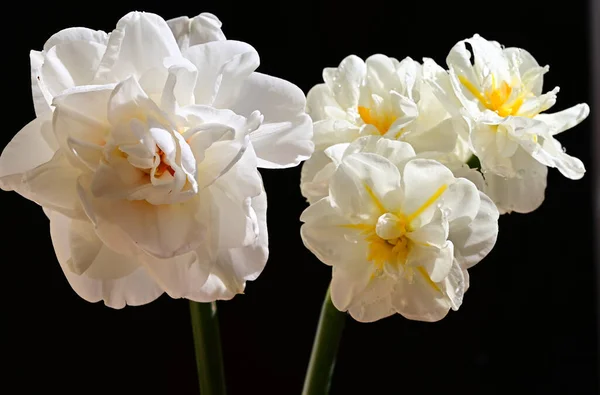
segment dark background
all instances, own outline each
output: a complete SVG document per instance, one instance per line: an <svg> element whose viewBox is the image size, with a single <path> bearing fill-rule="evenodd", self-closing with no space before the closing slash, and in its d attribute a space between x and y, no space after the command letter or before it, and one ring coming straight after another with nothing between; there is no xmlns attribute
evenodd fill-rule
<svg viewBox="0 0 600 395"><path fill-rule="evenodd" d="M570 154L582 159L589 171L581 181L570 181L551 169L544 205L529 215L512 214L501 217L499 239L493 252L471 271L471 287L460 310L435 324L408 321L399 315L368 325L348 320L333 380L331 394L427 394L441 391L466 394L498 394L510 391L540 394L598 394L596 275L593 254L593 204L592 118L559 138ZM3 15L2 87L3 95L1 147L34 116L30 90L29 49L40 49L51 34L66 27L81 26L110 31L122 15L133 10L156 12L166 19L210 10L220 18L227 38L250 42L262 56L259 71L293 81L306 92L320 81L323 67L336 65L352 52L364 58L378 52L401 59L431 57L441 64L453 44L476 33L505 45L527 48L541 64L551 65L545 88L562 87L554 112L585 101L592 105L590 12L586 1L450 2L366 1L231 2L136 1L104 2L11 2L11 10ZM3 393L122 394L198 394L187 301L173 300L165 295L149 305L116 310L83 301L71 289L56 262L48 232L48 222L41 209L15 193L0 193L2 213L2 381ZM331 272L303 247L299 234L299 216L305 205L298 188L300 168L278 171L262 171L269 200L270 260L261 278L247 286L246 294L219 304L229 394L300 394L321 304Z"/></svg>

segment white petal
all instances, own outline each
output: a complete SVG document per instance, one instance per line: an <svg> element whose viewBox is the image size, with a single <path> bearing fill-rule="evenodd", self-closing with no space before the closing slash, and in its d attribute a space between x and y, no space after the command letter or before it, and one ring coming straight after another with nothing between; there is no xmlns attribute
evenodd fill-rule
<svg viewBox="0 0 600 395"><path fill-rule="evenodd" d="M532 93L536 96L542 95L543 79L543 74L549 69L540 67L538 63L528 51L520 48L505 48L503 51L504 56L507 58L512 67L516 69L520 75L523 83L527 84L530 88L531 93ZM531 80L530 76L534 76L534 80Z"/></svg>
<svg viewBox="0 0 600 395"><path fill-rule="evenodd" d="M179 46L182 51L192 46L212 41L221 41L225 40L225 36L221 29L222 24L216 16L210 13L202 13L190 19L186 16L176 18L166 21L172 31Z"/></svg>
<svg viewBox="0 0 600 395"><path fill-rule="evenodd" d="M454 220L469 221L469 222L475 218L478 212L480 204L480 194L475 185L470 181L464 178L456 179L456 182L450 185L444 195L444 208L448 210L448 220L451 224Z"/></svg>
<svg viewBox="0 0 600 395"><path fill-rule="evenodd" d="M307 95L306 104L306 111L310 116L314 122L326 119L329 117L325 109L332 106L339 108L339 105L327 85L323 83L324 84L318 84L311 88Z"/></svg>
<svg viewBox="0 0 600 395"><path fill-rule="evenodd" d="M246 79L236 100L230 109L239 114L248 116L257 109L264 117L263 124L249 136L259 159L259 166L266 168L283 168L295 166L310 157L314 149L312 125L310 117L305 113L306 99L302 91L295 85L284 80L259 73L254 73Z"/></svg>
<svg viewBox="0 0 600 395"><path fill-rule="evenodd" d="M44 45L43 50L47 52L53 47L59 45L76 41L91 42L106 45L109 36L103 31L99 31L81 27L74 27L65 29L64 29L56 33L49 38Z"/></svg>
<svg viewBox="0 0 600 395"><path fill-rule="evenodd" d="M336 168L329 157L322 151L318 151L302 164L301 179L300 183L302 195L312 204L324 197L328 196L329 192L329 182L332 175Z"/></svg>
<svg viewBox="0 0 600 395"><path fill-rule="evenodd" d="M194 103L193 98L193 94L197 79L197 69L188 59L180 58L175 58L165 59L165 65L168 69L169 76L163 88L161 100L161 108L167 112L174 113L176 108L176 104L180 106L186 106Z"/></svg>
<svg viewBox="0 0 600 395"><path fill-rule="evenodd" d="M145 252L161 259L166 259L195 250L206 238L206 228L202 219L198 217L199 197L192 199L180 204L153 205L145 201L137 200L116 200L94 197L90 190L87 180L79 180L82 184L79 190L82 201L88 215L95 223L100 233L109 233L101 228L108 226L116 226L127 236L125 240L118 242L136 245ZM121 251L123 247L111 243L109 247L117 251ZM106 244L107 239L102 236Z"/></svg>
<svg viewBox="0 0 600 395"><path fill-rule="evenodd" d="M51 127L51 113L46 113L28 124L15 135L8 145L4 148L0 157L0 187L5 190L19 189L21 182L21 178L24 173L40 165L49 161L53 156L55 152L43 137L42 130L45 127Z"/></svg>
<svg viewBox="0 0 600 395"><path fill-rule="evenodd" d="M159 259L153 256L145 255L140 257L143 264L146 269L154 279L167 293L171 298L185 298L192 299L194 294L200 291L201 287L206 283L210 273L210 262L209 257L204 256L200 256L194 251L185 254L176 256L168 259Z"/></svg>
<svg viewBox="0 0 600 395"><path fill-rule="evenodd" d="M149 98L135 78L129 77L116 85L111 94L108 104L108 119L112 126L116 126L121 122L129 122L134 115L142 111L152 114L161 114L158 106Z"/></svg>
<svg viewBox="0 0 600 395"><path fill-rule="evenodd" d="M433 215L440 198L451 184L455 182L452 172L446 167L435 161L424 159L413 159L406 164L404 168L402 181L404 193L403 213L410 218L427 224Z"/></svg>
<svg viewBox="0 0 600 395"><path fill-rule="evenodd" d="M534 119L543 122L549 126L551 135L555 135L563 132L577 125L581 122L586 119L590 112L588 104L579 104L557 113L547 114L539 114Z"/></svg>
<svg viewBox="0 0 600 395"><path fill-rule="evenodd" d="M44 54L41 52L32 50L30 54L31 78L32 94L36 116L40 116L45 113L51 111L51 107L52 97L48 90L48 88L41 82L40 71L44 61Z"/></svg>
<svg viewBox="0 0 600 395"><path fill-rule="evenodd" d="M349 307L348 311L353 318L360 322L373 322L389 316L395 313L391 298L394 282L392 278L385 276L373 278L359 295L355 297L355 302Z"/></svg>
<svg viewBox="0 0 600 395"><path fill-rule="evenodd" d="M340 119L326 119L314 122L313 137L314 144L317 150L323 150L332 145L343 143L348 143L353 141L360 137L361 128L346 120Z"/></svg>
<svg viewBox="0 0 600 395"><path fill-rule="evenodd" d="M453 116L460 116L460 109L462 105L454 93L450 77L447 71L435 63L434 59L427 58L423 58L423 78L425 82L430 88L435 96L441 103L446 110Z"/></svg>
<svg viewBox="0 0 600 395"><path fill-rule="evenodd" d="M440 286L432 281L425 270L415 269L411 281L403 278L396 282L392 296L392 304L394 309L405 318L418 321L433 322L438 321L445 317L451 307L451 303L442 290Z"/></svg>
<svg viewBox="0 0 600 395"><path fill-rule="evenodd" d="M357 298L365 289L371 280L372 269L365 261L365 265L355 265L352 267L343 268L337 267L332 268L332 276L330 292L332 302L337 309L341 311L347 311L352 304L359 303Z"/></svg>
<svg viewBox="0 0 600 395"><path fill-rule="evenodd" d="M533 142L533 141L521 145L532 157L543 165L557 168L565 177L576 180L582 178L585 173L585 167L581 160L578 159L567 154L559 142L550 135L546 135L543 140L541 145Z"/></svg>
<svg viewBox="0 0 600 395"><path fill-rule="evenodd" d="M522 168L525 173L522 177L505 178L494 174L490 172L484 174L487 186L485 193L492 199L499 209L500 213L507 213L513 211L521 213L528 213L533 211L539 207L543 202L546 187L547 167L532 159L527 168Z"/></svg>
<svg viewBox="0 0 600 395"><path fill-rule="evenodd" d="M55 108L53 122L53 128L60 146L68 155L74 164L87 168L77 157L70 146L69 139L73 139L98 146L103 146L106 142L109 125L107 117L107 108L109 99L113 89L112 85L105 86L91 86L80 89L76 88L54 99L53 104Z"/></svg>
<svg viewBox="0 0 600 395"><path fill-rule="evenodd" d="M24 174L23 181L22 194L29 199L34 201L40 205L59 212L70 217L79 216L82 212L77 191L77 181L80 174L80 170L72 166L65 156L62 151L58 151L50 161L31 170Z"/></svg>
<svg viewBox="0 0 600 395"><path fill-rule="evenodd" d="M371 92L383 97L387 96L392 90L398 92L405 93L396 75L396 67L390 58L384 55L375 54L366 59L365 63L367 68L366 77L366 82Z"/></svg>
<svg viewBox="0 0 600 395"><path fill-rule="evenodd" d="M247 77L258 65L258 55L255 49L248 44L237 41L227 40L225 41L214 41L203 44L196 45L184 51L184 56L194 64L198 71L198 81L195 87L194 93L196 104L203 104L212 105L216 99L222 85L230 88L240 83L240 79ZM243 70L236 72L235 65L244 65ZM234 94L236 91L229 91L228 95ZM227 99L224 96L221 100Z"/></svg>
<svg viewBox="0 0 600 395"><path fill-rule="evenodd" d="M357 107L360 93L360 87L366 75L366 63L355 55L350 55L343 60L337 68L325 68L323 72L323 79L333 94L336 100L343 109L353 108Z"/></svg>
<svg viewBox="0 0 600 395"><path fill-rule="evenodd" d="M185 136L197 162L198 186L201 189L210 185L230 170L250 147L247 132L253 129L253 119L246 119L228 110L219 110L203 106L188 106L187 111L194 110L190 115L206 122Z"/></svg>
<svg viewBox="0 0 600 395"><path fill-rule="evenodd" d="M456 146L458 136L456 130L462 127L464 122L462 119L452 118L448 118L429 130L418 133L408 133L404 136L403 134L400 138L410 144L416 152L438 151L439 152L451 152Z"/></svg>
<svg viewBox="0 0 600 395"><path fill-rule="evenodd" d="M467 270L461 268L459 264L454 260L450 273L439 285L440 289L444 292L450 303L452 309L456 311L462 304L464 294L468 288L469 285L468 280L468 274Z"/></svg>
<svg viewBox="0 0 600 395"><path fill-rule="evenodd" d="M440 208L436 208L430 221L416 229L407 233L407 237L415 244L426 247L436 247L437 249L444 248L448 236L449 228L447 216Z"/></svg>
<svg viewBox="0 0 600 395"><path fill-rule="evenodd" d="M96 279L83 275L74 274L69 268L68 263L71 259L71 245L69 235L72 220L56 212L51 212L50 227L53 245L60 265L72 288L84 299L90 302L95 302L103 300L106 305L113 308L122 308L126 305L142 305L153 301L164 292L152 279L143 268L139 268L128 275L117 279ZM116 267L123 263L128 262L131 258L116 254L110 254L108 259L99 260L93 264L108 269Z"/></svg>
<svg viewBox="0 0 600 395"><path fill-rule="evenodd" d="M498 232L498 222L499 212L492 200L482 192L479 191L480 201L477 213L474 219L468 222L461 219L465 217L459 217L450 223L450 229L449 238L454 244L456 258L464 269L469 268L483 259L491 250L495 244Z"/></svg>
<svg viewBox="0 0 600 395"><path fill-rule="evenodd" d="M40 68L36 76L52 98L73 87L81 85L89 85L92 81L106 48L105 44L83 41L68 41L50 48L44 57L44 63Z"/></svg>
<svg viewBox="0 0 600 395"><path fill-rule="evenodd" d="M402 167L407 160L415 156L415 152L412 146L405 142L392 140L378 136L366 136L358 139L351 143L345 151L343 155L348 155L359 152L372 153L380 155L387 159L399 168Z"/></svg>
<svg viewBox="0 0 600 395"><path fill-rule="evenodd" d="M440 249L416 245L412 248L409 255L407 263L408 270L420 270L419 267L424 269L431 280L436 283L444 280L450 272L454 259L454 247L452 242L448 241Z"/></svg>
<svg viewBox="0 0 600 395"><path fill-rule="evenodd" d="M216 265L221 268L221 273L220 278L230 291L234 293L242 293L245 287L245 282L254 280L260 275L266 264L268 257L268 236L266 220L266 212L267 206L266 193L264 192L252 199L251 208L251 212L256 218L258 226L258 237L249 245L243 247L233 248L221 248L218 253Z"/></svg>
<svg viewBox="0 0 600 395"><path fill-rule="evenodd" d="M304 245L324 263L328 265L338 265L345 268L367 266L371 266L366 262L368 244L363 241L364 237L359 230L348 226L351 222L341 214L338 209L333 207L329 198L323 198L305 209L300 218L303 223L300 232Z"/></svg>
<svg viewBox="0 0 600 395"><path fill-rule="evenodd" d="M110 35L106 51L100 63L95 79L104 83L121 81L131 76L139 78L145 71L157 68L163 68L163 60L168 57L181 56L181 52L167 23L159 16L151 13L131 12L123 17L117 24L116 28Z"/></svg>
<svg viewBox="0 0 600 395"><path fill-rule="evenodd" d="M386 211L393 211L396 207L384 207L385 199L388 194L400 189L400 175L397 167L388 160L378 155L369 153L357 153L345 157L343 161L333 176L330 183L330 195L332 202L351 218L360 219L377 218Z"/></svg>

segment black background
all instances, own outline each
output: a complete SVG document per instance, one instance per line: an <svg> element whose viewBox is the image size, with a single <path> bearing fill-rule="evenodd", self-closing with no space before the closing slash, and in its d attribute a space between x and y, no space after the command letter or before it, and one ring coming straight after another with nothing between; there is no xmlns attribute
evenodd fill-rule
<svg viewBox="0 0 600 395"><path fill-rule="evenodd" d="M594 177L591 146L592 124L590 119L558 138L571 154L583 160L589 171L581 181L570 181L551 169L544 205L529 215L514 214L501 217L499 239L493 252L471 271L471 287L460 310L436 324L412 322L397 316L366 325L348 320L334 377L331 394L426 394L433 393L492 394L510 391L540 394L594 394L598 392L596 279L593 255L592 185ZM551 65L544 88L561 87L556 111L585 101L591 104L589 11L587 1L448 2L394 1L235 2L167 1L73 2L11 2L11 10L3 15L2 58L2 147L34 116L29 83L29 49L40 49L50 35L65 27L80 26L111 31L120 17L132 9L155 12L166 18L211 11L221 19L226 37L251 43L261 55L260 71L293 81L306 92L321 81L322 68L335 65L352 52L364 58L378 52L401 59L431 57L441 64L453 44L476 33L505 45L527 48L541 64ZM198 394L187 301L173 300L165 295L149 305L116 310L83 301L71 290L56 261L49 236L47 219L40 208L13 193L1 193L2 223L2 379L3 393L122 394ZM247 285L246 294L219 304L229 394L300 394L322 300L331 272L303 247L299 234L299 216L305 205L298 188L300 169L262 171L269 200L270 261L260 279Z"/></svg>

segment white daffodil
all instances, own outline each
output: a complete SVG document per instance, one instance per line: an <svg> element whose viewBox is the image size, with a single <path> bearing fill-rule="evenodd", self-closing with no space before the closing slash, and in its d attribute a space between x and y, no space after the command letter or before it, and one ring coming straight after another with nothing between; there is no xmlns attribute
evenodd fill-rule
<svg viewBox="0 0 600 395"><path fill-rule="evenodd" d="M517 48L503 48L500 44L475 35L470 39L464 40L455 45L447 57L448 73L428 59L428 82L436 94L445 104L448 111L455 114L462 113L470 123L470 148L479 159L488 185L487 190L502 212L515 211L525 213L535 210L543 202L546 183L547 167L555 167L569 179L579 179L584 175L585 169L582 161L566 154L554 136L578 124L589 115L589 106L581 104L553 114L543 113L554 105L559 88L543 94L543 75L549 70L548 66L542 68L527 51ZM447 74L451 78L448 84ZM473 51L467 48L468 43Z"/></svg>
<svg viewBox="0 0 600 395"><path fill-rule="evenodd" d="M248 117L254 111L259 110L265 118L259 128L249 135L258 158L259 168L282 168L295 166L310 156L313 150L311 118L305 113L306 98L298 87L285 80L255 72L259 64L259 56L253 47L240 41L226 40L217 17L209 13L203 13L193 18L181 17L165 22L158 16L147 13L130 13L119 21L115 30L109 34L85 28L70 28L58 32L46 42L42 51L31 51L31 74L35 109L38 116L50 110L53 98L71 87L119 82L134 75L147 94L155 100L159 100L165 84L176 84L173 89L177 106L199 104L221 109L229 109L240 115ZM132 32L134 28L148 29L141 32Z"/></svg>
<svg viewBox="0 0 600 395"><path fill-rule="evenodd" d="M482 191L485 185L484 180L480 172L471 168L458 156L454 152L446 153L433 151L416 154L412 146L405 142L397 142L393 157L387 157L388 144L383 136L363 136L350 143L342 143L331 146L324 151L315 153L314 158L304 164L301 181L301 192L311 204L329 195L329 184L332 176L344 157L354 153L362 152L369 153L376 153L384 156L401 169L406 161L417 158L436 160L450 169L455 177L465 178L473 182Z"/></svg>
<svg viewBox="0 0 600 395"><path fill-rule="evenodd" d="M344 155L331 178L328 196L308 207L301 216L303 223L301 233L304 243L322 262L333 267L331 289L331 297L334 304L340 311L348 311L357 321L370 322L398 313L412 320L435 321L442 319L451 308L455 310L459 308L468 285L468 269L486 256L495 244L498 228L497 222L499 214L493 202L471 182L463 178L455 178L450 170L435 160L418 158L405 161L412 154L409 144L384 139L369 142L375 145L369 152L363 151Z"/></svg>
<svg viewBox="0 0 600 395"><path fill-rule="evenodd" d="M468 136L468 126L461 116L452 116L435 96L428 85L423 82L427 72L421 64L407 57L401 61L381 55L373 55L365 61L352 55L344 59L337 68L326 68L323 73L325 84L319 84L312 88L307 96L307 110L314 122L314 130L315 154L303 166L301 187L305 196L311 201L317 199L310 192L316 185L311 186L305 183L319 183L320 179L314 177L330 162L324 150L336 144L350 143L363 136L382 136L388 139L408 142L417 153L426 152L454 153L464 162L472 155L465 143Z"/></svg>
<svg viewBox="0 0 600 395"><path fill-rule="evenodd" d="M283 167L293 165L310 154L311 119L303 113L304 96L293 84L254 72L259 57L248 44L223 40L219 20L207 13L192 19L180 18L169 25L157 15L133 12L122 18L110 35L82 28L67 29L52 36L41 52L32 52L32 75L37 118L22 129L5 148L0 159L0 187L15 191L41 205L50 219L52 241L60 264L73 289L86 301L102 301L114 308L148 303L166 291L170 296L204 302L231 298L262 272L268 256L268 239L266 223L266 197L257 166ZM268 151L269 140L277 152ZM253 89L255 96L249 100L248 91Z"/></svg>

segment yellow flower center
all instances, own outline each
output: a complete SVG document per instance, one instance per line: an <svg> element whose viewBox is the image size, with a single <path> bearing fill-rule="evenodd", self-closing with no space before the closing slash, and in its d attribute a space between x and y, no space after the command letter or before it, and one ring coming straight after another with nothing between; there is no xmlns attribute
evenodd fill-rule
<svg viewBox="0 0 600 395"><path fill-rule="evenodd" d="M375 205L378 209L380 216L387 216L392 220L387 223L391 224L386 233L390 234L389 238L383 238L377 231L377 225L367 224L353 224L341 225L347 228L360 230L368 243L368 248L367 261L371 262L375 267L373 277L383 273L384 267L386 263L394 266L405 265L409 252L415 242L406 237L407 232L412 231L411 223L436 201L444 192L447 188L447 185L443 185L439 188L417 209L411 214L407 215L401 212L393 213L388 212L369 186L365 185L365 189ZM418 267L419 272L427 274L422 267ZM434 286L429 277L425 278Z"/></svg>
<svg viewBox="0 0 600 395"><path fill-rule="evenodd" d="M391 126L398 117L388 112L378 112L368 107L358 106L358 112L361 118L365 124L369 124L374 126L379 131L380 135L385 135Z"/></svg>
<svg viewBox="0 0 600 395"><path fill-rule="evenodd" d="M511 95L514 87L504 81L498 87L494 75L492 75L492 84L491 88L481 93L465 76L458 76L459 80L472 95L480 101L480 103L488 109L495 112L502 117L513 115L517 115L525 99L530 93L524 89L515 97L511 99Z"/></svg>

